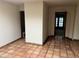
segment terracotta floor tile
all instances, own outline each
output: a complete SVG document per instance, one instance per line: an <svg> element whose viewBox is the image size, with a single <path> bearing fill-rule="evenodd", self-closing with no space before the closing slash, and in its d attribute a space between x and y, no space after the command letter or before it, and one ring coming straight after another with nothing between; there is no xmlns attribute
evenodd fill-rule
<svg viewBox="0 0 79 59"><path fill-rule="evenodd" d="M39 54L41 52L39 51L40 52L36 51L32 53L35 54Z"/></svg>
<svg viewBox="0 0 79 59"><path fill-rule="evenodd" d="M46 56L44 57L48 58L52 58L52 54L46 54Z"/></svg>
<svg viewBox="0 0 79 59"><path fill-rule="evenodd" d="M53 52L53 49L52 51L50 50L49 49L47 53L50 54L54 53Z"/></svg>
<svg viewBox="0 0 79 59"><path fill-rule="evenodd" d="M34 58L35 58L39 55L37 54L33 54L29 57Z"/></svg>
<svg viewBox="0 0 79 59"><path fill-rule="evenodd" d="M45 53L44 55L42 54L41 56L41 54L36 57L38 58L44 58L45 57Z"/></svg>
<svg viewBox="0 0 79 59"><path fill-rule="evenodd" d="M59 53L59 49L54 49L53 57L57 57L56 58L60 57Z"/></svg>
<svg viewBox="0 0 79 59"><path fill-rule="evenodd" d="M69 58L73 58L74 56L75 55L71 52L73 51L67 51L68 56Z"/></svg>
<svg viewBox="0 0 79 59"><path fill-rule="evenodd" d="M35 57L40 58L51 58L49 57L56 58L72 58L73 57L78 58L79 56L79 41L74 41L73 39L73 41L66 39L62 39L62 37L58 37L60 36L53 38L49 38L47 42L42 46L40 45L30 44L26 43L24 39L20 39L12 43L0 48L0 57L4 58L2 57L7 58L12 58L10 57L15 58L37 58Z"/></svg>
<svg viewBox="0 0 79 59"><path fill-rule="evenodd" d="M65 57L66 59L67 55L66 50L61 50L60 55L60 57L64 58Z"/></svg>

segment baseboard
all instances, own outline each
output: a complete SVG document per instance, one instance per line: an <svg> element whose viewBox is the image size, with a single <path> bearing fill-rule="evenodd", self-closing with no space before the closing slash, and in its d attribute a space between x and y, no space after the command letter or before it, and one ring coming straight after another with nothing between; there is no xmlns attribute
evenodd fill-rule
<svg viewBox="0 0 79 59"><path fill-rule="evenodd" d="M25 43L35 45L42 46L42 44L33 43L29 42L27 42Z"/></svg>
<svg viewBox="0 0 79 59"><path fill-rule="evenodd" d="M54 36L55 35L52 35L48 36L46 40L43 42L43 45L47 42L49 38L53 38Z"/></svg>
<svg viewBox="0 0 79 59"><path fill-rule="evenodd" d="M43 45L47 42L49 37L47 37L45 41L44 40Z"/></svg>
<svg viewBox="0 0 79 59"><path fill-rule="evenodd" d="M79 39L73 39L71 40L79 41Z"/></svg>
<svg viewBox="0 0 79 59"><path fill-rule="evenodd" d="M71 40L72 40L72 38L66 37L64 38Z"/></svg>
<svg viewBox="0 0 79 59"><path fill-rule="evenodd" d="M11 42L0 47L1 48L2 48L10 44L15 42L20 39L23 39L21 37Z"/></svg>

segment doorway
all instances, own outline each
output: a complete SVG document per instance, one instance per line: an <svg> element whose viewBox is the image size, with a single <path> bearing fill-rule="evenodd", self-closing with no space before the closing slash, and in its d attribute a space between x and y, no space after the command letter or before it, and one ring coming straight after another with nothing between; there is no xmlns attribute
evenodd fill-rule
<svg viewBox="0 0 79 59"><path fill-rule="evenodd" d="M25 36L25 16L24 11L20 11L20 17L21 29L21 38L24 38Z"/></svg>
<svg viewBox="0 0 79 59"><path fill-rule="evenodd" d="M54 32L55 36L60 36L65 37L65 33L66 25L66 20L67 12L56 12L55 15L55 34Z"/></svg>

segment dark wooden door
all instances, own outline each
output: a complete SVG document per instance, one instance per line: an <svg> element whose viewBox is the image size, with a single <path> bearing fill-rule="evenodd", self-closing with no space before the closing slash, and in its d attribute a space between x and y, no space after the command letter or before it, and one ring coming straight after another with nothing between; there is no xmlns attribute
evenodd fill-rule
<svg viewBox="0 0 79 59"><path fill-rule="evenodd" d="M20 11L20 16L21 28L21 36L23 39L25 32L25 18L24 11Z"/></svg>
<svg viewBox="0 0 79 59"><path fill-rule="evenodd" d="M56 35L61 36L65 36L66 23L66 12L56 12L55 15L55 37Z"/></svg>

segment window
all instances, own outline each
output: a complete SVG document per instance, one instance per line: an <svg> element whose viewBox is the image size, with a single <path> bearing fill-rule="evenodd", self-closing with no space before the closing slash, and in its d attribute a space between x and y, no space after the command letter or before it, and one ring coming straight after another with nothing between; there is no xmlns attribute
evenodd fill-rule
<svg viewBox="0 0 79 59"><path fill-rule="evenodd" d="M63 27L63 23L64 21L63 17L56 17L56 27Z"/></svg>
<svg viewBox="0 0 79 59"><path fill-rule="evenodd" d="M58 18L56 18L56 28L58 25Z"/></svg>
<svg viewBox="0 0 79 59"><path fill-rule="evenodd" d="M63 17L60 17L59 20L59 27L63 27Z"/></svg>

